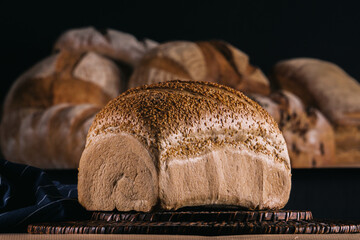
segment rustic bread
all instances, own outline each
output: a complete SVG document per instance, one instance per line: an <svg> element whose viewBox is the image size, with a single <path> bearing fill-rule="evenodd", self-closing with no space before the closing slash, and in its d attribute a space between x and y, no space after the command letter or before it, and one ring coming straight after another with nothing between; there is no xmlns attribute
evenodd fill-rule
<svg viewBox="0 0 360 240"><path fill-rule="evenodd" d="M247 93L255 93L268 94L270 91L268 79L264 75L260 69L249 64L249 60L247 55L229 44L221 41L208 41L198 42L176 41L162 44L145 54L131 77L129 83L129 88L175 79L212 82L222 84Z"/></svg>
<svg viewBox="0 0 360 240"><path fill-rule="evenodd" d="M337 164L344 165L360 165L360 84L339 67L332 63L316 59L303 58L280 61L275 67L273 76L275 81L283 88L288 90L296 94L305 102L307 106L316 106L330 121L335 129Z"/></svg>
<svg viewBox="0 0 360 240"><path fill-rule="evenodd" d="M118 95L121 85L120 72L116 65L109 60L95 53L90 52L82 54L65 51L61 51L60 53L50 56L37 64L17 79L5 99L4 108L1 125L1 148L6 159L15 162L22 163L42 168L77 168L85 143L87 132L96 113L110 100Z"/></svg>
<svg viewBox="0 0 360 240"><path fill-rule="evenodd" d="M317 106L331 122L337 125L360 125L360 84L338 66L332 63L316 59L304 58L287 60L282 61L276 64L273 72L275 79L281 87L295 93L304 101L306 105L310 105Z"/></svg>
<svg viewBox="0 0 360 240"><path fill-rule="evenodd" d="M320 167L333 165L335 161L335 140L333 128L327 120L317 109L311 108L306 108L300 99L292 93L285 90L281 90L273 93L269 97L258 95L251 95L251 98L260 104L274 119L283 133L287 146L291 162L291 166L294 168L299 168Z"/></svg>
<svg viewBox="0 0 360 240"><path fill-rule="evenodd" d="M142 41L137 40L133 35L112 29L107 29L102 33L92 27L88 27L84 28L72 29L63 33L56 42L54 48L56 50L63 50L85 52L92 51L105 56L124 63L132 67L136 65L145 53L154 47L158 45L158 43L149 39L145 39Z"/></svg>
<svg viewBox="0 0 360 240"><path fill-rule="evenodd" d="M78 183L79 202L88 210L150 211L155 207L166 209L176 209L187 206L212 205L232 205L255 209L274 209L283 207L288 200L291 186L290 162L285 141L276 123L269 114L258 105L240 92L224 86L212 83L185 81L171 81L136 88L127 91L112 101L98 113L88 133L86 145L80 161Z"/></svg>

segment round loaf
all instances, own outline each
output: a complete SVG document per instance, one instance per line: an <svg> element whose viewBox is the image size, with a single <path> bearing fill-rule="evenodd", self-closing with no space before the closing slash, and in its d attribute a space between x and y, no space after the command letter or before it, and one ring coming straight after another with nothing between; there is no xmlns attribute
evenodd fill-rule
<svg viewBox="0 0 360 240"><path fill-rule="evenodd" d="M0 141L3 154L7 160L43 168L78 168L80 157L85 145L86 135L96 113L109 101L118 95L123 83L119 69L112 61L93 52L79 53L64 51L60 52L42 60L18 78L13 85L5 99L3 115L1 121Z"/></svg>
<svg viewBox="0 0 360 240"><path fill-rule="evenodd" d="M256 103L241 93L230 88L213 83L184 81L169 81L128 90L112 101L97 114L88 134L85 149L80 160L78 186L79 201L87 210L94 210L149 211L156 207L164 209L176 209L187 206L216 205L232 205L255 209L275 209L283 207L288 200L291 186L290 162L284 139L273 118Z"/></svg>
<svg viewBox="0 0 360 240"><path fill-rule="evenodd" d="M259 68L252 66L249 62L249 57L243 52L228 43L221 41L202 41L198 42L180 41L174 41L161 44L146 53L139 62L132 75L128 83L129 88L137 87L143 85L166 81L176 79L182 80L203 81L212 82L225 85L241 91L245 93L257 93L265 95L270 94L270 85L268 80Z"/></svg>

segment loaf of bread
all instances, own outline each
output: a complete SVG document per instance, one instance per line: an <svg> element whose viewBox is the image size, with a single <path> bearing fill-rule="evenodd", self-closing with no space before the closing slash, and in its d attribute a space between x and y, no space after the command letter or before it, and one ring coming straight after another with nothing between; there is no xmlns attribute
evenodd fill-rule
<svg viewBox="0 0 360 240"><path fill-rule="evenodd" d="M145 54L136 68L129 82L129 88L176 79L184 80L205 81L222 84L247 93L258 93L266 95L270 92L268 79L264 75L260 69L249 64L249 60L247 55L229 44L221 41L208 41L198 42L176 41L162 44Z"/></svg>
<svg viewBox="0 0 360 240"><path fill-rule="evenodd" d="M61 35L55 44L54 49L57 50L64 50L82 52L87 52L92 51L110 58L121 62L133 67L136 65L146 52L158 45L158 43L149 39L145 39L142 41L137 40L133 35L112 29L107 29L102 33L92 27L85 27L87 28L72 29L67 31Z"/></svg>
<svg viewBox="0 0 360 240"><path fill-rule="evenodd" d="M212 83L187 81L169 81L128 90L112 101L98 113L89 131L85 148L80 160L78 180L78 193L80 203L88 210L150 211L155 207L166 209L176 209L187 206L218 205L231 205L245 207L251 209L275 209L283 207L288 201L291 185L290 162L285 141L273 118L256 103L240 92L224 86Z"/></svg>
<svg viewBox="0 0 360 240"><path fill-rule="evenodd" d="M316 59L303 58L280 61L274 68L273 75L274 79L279 85L279 86L292 92L299 96L308 106L316 106L330 121L335 129L337 164L350 166L355 165L360 166L360 84L339 67L332 63Z"/></svg>
<svg viewBox="0 0 360 240"><path fill-rule="evenodd" d="M50 56L37 64L17 79L6 97L1 124L0 136L2 152L7 160L43 168L77 168L85 143L87 132L96 113L110 100L119 95L122 83L119 70L113 62L95 53L91 52L81 54L66 51L62 51L57 54Z"/></svg>
<svg viewBox="0 0 360 240"><path fill-rule="evenodd" d="M291 162L291 166L294 168L305 168L331 166L335 161L335 140L333 128L326 118L319 111L314 108L306 108L300 99L295 95L285 90L281 90L273 93L269 96L253 95L250 97L260 104L274 119L283 133L287 146Z"/></svg>

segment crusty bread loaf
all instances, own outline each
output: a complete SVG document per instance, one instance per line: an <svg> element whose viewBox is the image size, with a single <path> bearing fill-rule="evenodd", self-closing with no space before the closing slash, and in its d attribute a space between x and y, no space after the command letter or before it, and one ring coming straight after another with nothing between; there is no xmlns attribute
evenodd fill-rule
<svg viewBox="0 0 360 240"><path fill-rule="evenodd" d="M293 92L297 95L308 105L313 105L318 107L332 123L339 125L360 125L360 84L338 66L332 63L316 59L304 58L299 58L278 62L273 70L275 79L280 85L283 88Z"/></svg>
<svg viewBox="0 0 360 240"><path fill-rule="evenodd" d="M268 94L270 91L269 82L260 69L249 64L249 60L247 55L229 44L221 41L208 41L198 42L176 41L162 44L145 54L131 77L129 83L129 88L176 79L184 80L205 81L222 84L247 93L255 93Z"/></svg>
<svg viewBox="0 0 360 240"><path fill-rule="evenodd" d="M77 168L85 143L87 132L96 113L110 100L118 95L121 85L120 72L116 65L109 60L95 53L90 52L82 54L62 51L60 53L50 56L37 64L17 79L6 97L1 125L1 148L6 159L14 162L23 163L42 168Z"/></svg>
<svg viewBox="0 0 360 240"><path fill-rule="evenodd" d="M328 118L335 128L336 152L338 165L346 165L351 166L355 165L360 166L360 84L339 67L332 63L316 59L302 58L294 59L282 61L276 64L273 76L275 81L283 88L291 91L296 94L305 102L307 106L316 106Z"/></svg>
<svg viewBox="0 0 360 240"><path fill-rule="evenodd" d="M282 208L288 200L291 186L290 162L285 141L273 118L257 104L241 93L225 86L205 82L171 81L141 87L129 90L113 100L97 114L88 134L86 145L80 161L78 183L79 202L88 210L92 210L149 211L156 206L166 209L176 209L186 206L213 205L234 205L253 209Z"/></svg>
<svg viewBox="0 0 360 240"><path fill-rule="evenodd" d="M136 65L145 53L154 47L158 45L158 43L152 40L146 39L143 41L138 41L133 35L112 29L107 29L103 34L91 26L86 28L72 29L67 31L61 35L55 44L54 49L57 50L63 50L83 52L87 52L92 51L124 63L132 67Z"/></svg>
<svg viewBox="0 0 360 240"><path fill-rule="evenodd" d="M294 168L304 168L330 166L334 164L335 160L335 140L333 128L327 120L317 109L311 108L306 108L300 99L292 93L285 90L281 90L273 93L268 97L259 95L252 95L251 98L258 102L264 109L268 111L270 115L274 118L283 134L286 142L291 162L291 166Z"/></svg>

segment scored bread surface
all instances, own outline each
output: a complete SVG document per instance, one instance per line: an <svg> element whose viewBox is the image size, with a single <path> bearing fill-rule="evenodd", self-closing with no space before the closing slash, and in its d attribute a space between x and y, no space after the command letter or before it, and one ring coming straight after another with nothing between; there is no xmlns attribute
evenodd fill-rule
<svg viewBox="0 0 360 240"><path fill-rule="evenodd" d="M181 80L204 81L222 84L247 93L258 93L266 95L270 94L270 88L269 81L259 68L252 66L249 62L249 58L245 53L225 42L221 41L203 41L199 42L179 41L171 41L160 45L145 54L139 62L132 75L129 81L128 87L131 88L176 79Z"/></svg>
<svg viewBox="0 0 360 240"><path fill-rule="evenodd" d="M275 122L264 109L241 93L227 87L213 83L182 81L171 81L141 87L129 90L110 102L103 110L98 113L89 131L86 146L80 161L79 176L79 201L89 210L94 210L149 211L158 206L164 209L176 209L186 206L213 205L234 205L253 209L282 208L288 200L291 185L290 163L284 139Z"/></svg>

